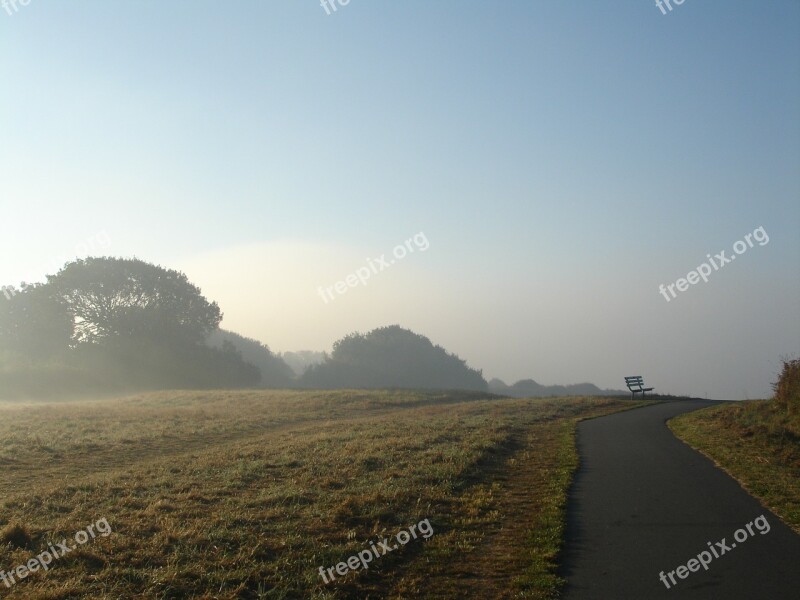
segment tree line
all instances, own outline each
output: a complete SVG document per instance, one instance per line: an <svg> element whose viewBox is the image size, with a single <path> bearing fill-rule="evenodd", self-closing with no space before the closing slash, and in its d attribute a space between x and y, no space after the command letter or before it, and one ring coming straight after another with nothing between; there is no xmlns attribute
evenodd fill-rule
<svg viewBox="0 0 800 600"><path fill-rule="evenodd" d="M374 388L488 389L482 373L420 335L396 326L384 327L365 334L354 333L334 343L333 352L299 376L263 343L219 328L223 315L217 303L207 300L185 274L136 259L95 257L71 261L44 283L28 284L0 296L0 395L7 397L174 388L232 388L243 387Z"/></svg>

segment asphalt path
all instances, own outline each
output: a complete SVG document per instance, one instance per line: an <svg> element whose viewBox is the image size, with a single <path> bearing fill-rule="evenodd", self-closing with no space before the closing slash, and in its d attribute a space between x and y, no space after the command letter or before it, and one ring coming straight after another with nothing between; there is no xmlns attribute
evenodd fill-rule
<svg viewBox="0 0 800 600"><path fill-rule="evenodd" d="M800 600L800 537L749 494L737 482L702 455L676 438L666 426L666 421L676 415L708 406L715 402L697 400L663 403L579 423L577 441L581 463L569 498L566 546L561 574L567 581L563 596L567 600L653 600L657 599ZM659 579L663 570L666 584Z"/></svg>

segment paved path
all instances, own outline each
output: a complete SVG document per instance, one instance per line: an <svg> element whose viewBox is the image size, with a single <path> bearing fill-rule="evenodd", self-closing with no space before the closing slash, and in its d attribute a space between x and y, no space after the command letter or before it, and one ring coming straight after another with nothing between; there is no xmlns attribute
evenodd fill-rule
<svg viewBox="0 0 800 600"><path fill-rule="evenodd" d="M657 599L788 600L800 599L800 538L714 464L673 436L665 423L670 417L713 404L705 401L681 401L655 405L582 422L578 428L578 447L582 463L569 502L566 551L562 573L567 580L565 600L653 600ZM681 580L676 572L674 586L667 575L708 549L709 541L721 556L712 559L706 572L699 563L690 565L700 569ZM764 514L771 530L762 535L754 523L751 537L745 526ZM739 528L745 528L747 540L739 543L733 537ZM721 555L721 547L714 544L723 540L731 548ZM664 570L670 590L658 577Z"/></svg>

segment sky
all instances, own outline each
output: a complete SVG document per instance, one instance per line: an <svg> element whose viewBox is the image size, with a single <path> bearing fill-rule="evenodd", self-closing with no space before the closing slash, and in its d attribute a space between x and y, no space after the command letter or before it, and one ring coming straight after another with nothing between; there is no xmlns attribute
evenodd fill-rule
<svg viewBox="0 0 800 600"><path fill-rule="evenodd" d="M624 388L624 376L641 374L659 392L722 399L768 398L783 358L800 355L800 3L790 0L706 2L687 0L662 11L650 0L458 2L331 0L326 9L316 0L208 2L6 0L0 7L0 286L42 280L71 257L93 255L135 257L185 273L224 313L223 327L264 342L274 351L325 350L347 333L397 324L424 335L485 373L510 383L526 377L548 385L590 381L604 388ZM688 274L704 263L705 279Z"/></svg>

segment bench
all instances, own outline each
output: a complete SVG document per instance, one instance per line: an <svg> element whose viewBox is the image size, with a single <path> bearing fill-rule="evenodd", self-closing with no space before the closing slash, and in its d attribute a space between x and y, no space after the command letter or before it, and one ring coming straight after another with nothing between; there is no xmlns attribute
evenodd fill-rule
<svg viewBox="0 0 800 600"><path fill-rule="evenodd" d="M640 374L639 376L626 376L625 379L627 387L631 391L632 395L632 399L635 398L635 393L640 392L644 398L645 392L653 390L655 388L644 388L643 378Z"/></svg>

